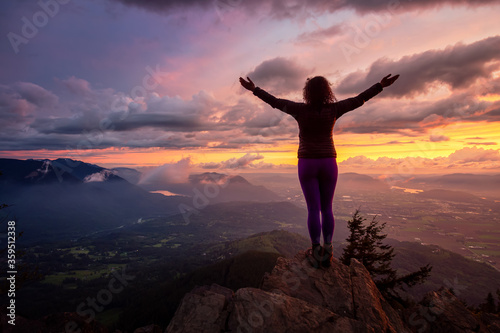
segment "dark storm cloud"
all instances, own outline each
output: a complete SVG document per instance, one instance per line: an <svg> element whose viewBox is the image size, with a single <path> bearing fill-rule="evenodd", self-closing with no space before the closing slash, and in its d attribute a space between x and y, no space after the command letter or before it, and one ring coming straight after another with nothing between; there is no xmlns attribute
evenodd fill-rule
<svg viewBox="0 0 500 333"><path fill-rule="evenodd" d="M158 114L143 113L139 114L131 114L121 120L118 114L107 118L101 119L95 115L82 117L75 119L68 118L52 119L45 118L36 120L31 127L42 133L76 134L97 129L117 131L129 131L146 127L156 128L171 131L192 131L209 130L210 126L201 122L198 116L194 115L188 116L172 114Z"/></svg>
<svg viewBox="0 0 500 333"><path fill-rule="evenodd" d="M348 132L361 134L380 133L398 133L410 137L420 135L439 126L444 126L459 121L477 122L484 121L500 121L500 102L480 101L475 93L476 87L466 91L454 93L447 97L437 101L401 100L380 100L376 97L361 108L348 113L340 118L336 126L338 132ZM447 139L434 133L429 139L435 142Z"/></svg>
<svg viewBox="0 0 500 333"><path fill-rule="evenodd" d="M191 131L208 130L211 128L207 124L203 124L197 115L186 116L180 115L149 114L148 114L144 113L145 114L137 114L129 116L124 120L111 125L114 126L114 130L121 131L126 131L144 127L151 127L164 128L173 131Z"/></svg>
<svg viewBox="0 0 500 333"><path fill-rule="evenodd" d="M115 0L123 4L143 8L152 11L166 11L185 8L198 7L202 7L213 6L213 1L201 0Z"/></svg>
<svg viewBox="0 0 500 333"><path fill-rule="evenodd" d="M0 134L0 144L4 150L36 150L40 149L57 150L61 149L81 153L91 149L102 149L112 147L146 148L151 147L178 148L196 148L209 146L215 148L232 148L236 149L253 144L274 144L277 138L264 139L265 133L250 134L245 131L250 128L258 132L263 128L269 128L269 135L276 137L287 131L289 126L279 126L282 118L252 103L242 102L231 107L223 104L205 92L198 93L189 100L167 96L161 97L153 95L141 104L110 89L98 90L94 89L84 80L74 78L63 84L72 94L70 103L65 100L59 101L58 97L39 86L24 83L7 86L0 86L0 119L4 129ZM111 111L110 106L115 105L119 110ZM116 104L112 100L119 100L124 102ZM53 113L53 109L59 109L60 113Z"/></svg>
<svg viewBox="0 0 500 333"><path fill-rule="evenodd" d="M243 133L252 137L274 137L284 135L297 135L297 125L295 120L290 116L277 110L270 111L269 106L258 100L253 100L252 104L245 100L241 100L235 105L228 109L221 117L217 126L220 127L223 125L231 126L231 128L239 128Z"/></svg>
<svg viewBox="0 0 500 333"><path fill-rule="evenodd" d="M498 102L496 103L495 104L496 107L495 107L489 111L483 114L476 119L480 120L484 120L489 122L496 121L500 121L500 103Z"/></svg>
<svg viewBox="0 0 500 333"><path fill-rule="evenodd" d="M257 86L262 85L274 93L280 94L281 93L286 93L302 89L307 75L311 73L311 71L300 66L292 60L281 57L278 57L273 59L264 61L260 64L251 72L247 76L254 81Z"/></svg>
<svg viewBox="0 0 500 333"><path fill-rule="evenodd" d="M11 137L0 134L0 146L5 150L19 151L26 150L37 150L41 149L54 150L68 149L68 147L76 147L80 140L79 138L75 138L67 135L58 135L54 134L48 135L43 135L36 133L31 133L28 135L19 135L13 140Z"/></svg>
<svg viewBox="0 0 500 333"><path fill-rule="evenodd" d="M242 10L251 14L263 8L273 17L281 19L284 18L296 17L305 13L333 12L344 9L351 9L361 13L388 11L397 11L401 12L422 9L428 9L440 7L447 5L452 6L460 6L475 7L497 3L499 1L493 0L467 1L461 0L446 0L442 1L426 0L404 0L378 1L368 0L358 1L336 0L311 0L307 1L285 0L256 0L252 1L236 0L166 0L114 0L124 4L142 8L152 11L156 11L167 12L178 9L188 9L192 8L213 9L214 11L221 12L235 10Z"/></svg>
<svg viewBox="0 0 500 333"><path fill-rule="evenodd" d="M497 143L495 142L467 142L468 145L497 145Z"/></svg>
<svg viewBox="0 0 500 333"><path fill-rule="evenodd" d="M58 97L49 91L37 85L23 82L10 85L0 85L0 145L4 150L41 149L55 150L59 149L80 150L114 147L173 147L177 148L194 147L204 147L211 141L217 141L221 133L235 128L236 124L229 122L220 124L214 114L221 111L221 104L210 95L204 92L193 95L190 100L184 100L178 97L161 97L154 95L142 103L137 103L128 97L109 89L93 89L85 80L73 78L61 83L72 93L70 101L64 99L60 101ZM200 139L195 134L205 132Z"/></svg>
<svg viewBox="0 0 500 333"><path fill-rule="evenodd" d="M344 0L342 1L333 1L319 0L312 3L323 3L321 4L330 3L330 9L333 10L344 8L350 8L362 13L371 12L375 11L376 12L385 10L406 11L422 9L429 9L447 5L454 6L460 6L475 7L497 3L497 0L481 0L477 1L457 0L409 0L375 1L371 0L353 1Z"/></svg>
<svg viewBox="0 0 500 333"><path fill-rule="evenodd" d="M401 75L398 82L382 93L386 96L406 97L427 92L434 84L445 83L453 89L458 88L468 88L479 78L490 78L494 70L500 68L500 36L494 36L466 45L461 43L448 47L443 50L431 50L422 53L404 57L399 60L380 59L373 63L367 71L359 71L349 75L339 83L337 91L341 93L359 93L367 88L367 84L378 82L381 78L390 73Z"/></svg>
<svg viewBox="0 0 500 333"><path fill-rule="evenodd" d="M40 133L47 134L51 133L77 135L84 133L97 131L104 132L124 132L147 128L173 132L193 132L213 130L218 123L212 116L219 110L220 103L206 93L201 92L193 96L191 100L183 100L177 97L166 96L162 97L151 96L147 101L141 104L131 100L127 97L104 90L104 91L93 90L86 85L84 80L71 80L76 84L71 91L78 95L77 102L73 102L72 107L73 114L67 114L57 117L52 116L48 117L41 114L31 123L31 127ZM215 129L222 130L229 128L232 124L221 124ZM120 100L120 104L114 101Z"/></svg>

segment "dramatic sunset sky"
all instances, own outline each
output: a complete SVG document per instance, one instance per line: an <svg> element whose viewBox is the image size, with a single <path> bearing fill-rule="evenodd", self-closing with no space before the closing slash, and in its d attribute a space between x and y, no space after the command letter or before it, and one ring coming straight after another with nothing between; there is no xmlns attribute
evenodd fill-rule
<svg viewBox="0 0 500 333"><path fill-rule="evenodd" d="M341 172L384 173L500 172L500 1L422 0L402 1L278 0L164 0L49 0L33 1L3 0L0 5L0 158L71 158L110 167L160 167L194 171L241 172L296 172L298 137L297 124L293 118L272 108L241 87L237 78L248 75L257 85L279 97L302 101L301 91L307 77L322 75L329 78L338 100L356 95L390 73L402 75L396 83L358 109L343 116L335 126L334 137Z"/></svg>

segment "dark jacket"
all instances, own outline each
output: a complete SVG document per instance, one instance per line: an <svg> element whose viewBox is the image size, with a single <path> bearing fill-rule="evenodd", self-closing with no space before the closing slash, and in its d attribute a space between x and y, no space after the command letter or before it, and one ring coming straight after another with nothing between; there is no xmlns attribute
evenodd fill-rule
<svg viewBox="0 0 500 333"><path fill-rule="evenodd" d="M377 83L357 96L340 101L324 105L320 108L311 106L312 105L277 98L257 86L253 93L258 97L273 107L293 116L298 123L299 129L299 139L298 158L315 158L336 157L336 153L333 141L333 128L336 120L344 114L361 106L371 98L375 96L383 90L382 85Z"/></svg>

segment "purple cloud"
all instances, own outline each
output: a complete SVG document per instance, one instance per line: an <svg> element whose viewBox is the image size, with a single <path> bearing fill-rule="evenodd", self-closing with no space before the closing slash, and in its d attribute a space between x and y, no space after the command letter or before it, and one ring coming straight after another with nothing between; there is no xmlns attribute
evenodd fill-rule
<svg viewBox="0 0 500 333"><path fill-rule="evenodd" d="M443 0L439 1L423 0L391 1L393 2L365 0L359 1L333 0L316 0L300 2L292 0L256 0L252 1L234 0L217 0L213 1L197 0L114 0L123 4L143 8L150 11L156 11L168 12L180 9L200 8L205 9L211 8L221 10L231 10L238 9L243 10L249 13L254 13L262 8L266 8L267 14L279 18L286 18L295 17L306 12L314 13L333 12L344 9L352 9L360 13L387 11L407 11L423 9L430 9L447 5L450 6L462 6L477 7L496 3L496 0L483 0L471 2L462 0Z"/></svg>
<svg viewBox="0 0 500 333"><path fill-rule="evenodd" d="M500 68L500 36L493 36L467 45L460 43L453 46L449 46L443 50L431 50L421 53L403 57L399 60L391 60L386 58L380 59L373 63L368 70L355 72L349 75L338 84L337 92L350 94L359 93L389 73L401 75L397 82L383 93L384 96L393 97L410 97L416 94L425 93L435 84L444 83L454 89L471 87L477 79L483 78L490 79L493 71Z"/></svg>
<svg viewBox="0 0 500 333"><path fill-rule="evenodd" d="M267 60L258 65L254 70L247 75L249 77L254 81L256 85L261 85L262 88L277 94L281 94L299 90L301 90L305 82L307 76L313 71L302 67L292 60L281 57L278 57L273 59Z"/></svg>

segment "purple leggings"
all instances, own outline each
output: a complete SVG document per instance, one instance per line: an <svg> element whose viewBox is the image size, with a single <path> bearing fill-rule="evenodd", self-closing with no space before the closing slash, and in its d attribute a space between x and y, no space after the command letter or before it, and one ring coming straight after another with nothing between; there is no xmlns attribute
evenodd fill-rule
<svg viewBox="0 0 500 333"><path fill-rule="evenodd" d="M298 163L298 175L302 190L307 204L308 216L307 224L311 240L313 244L320 244L321 231L323 231L323 237L324 243L332 243L334 228L334 220L332 204L338 176L338 169L336 159L332 158L299 158ZM320 223L320 212L322 218Z"/></svg>

